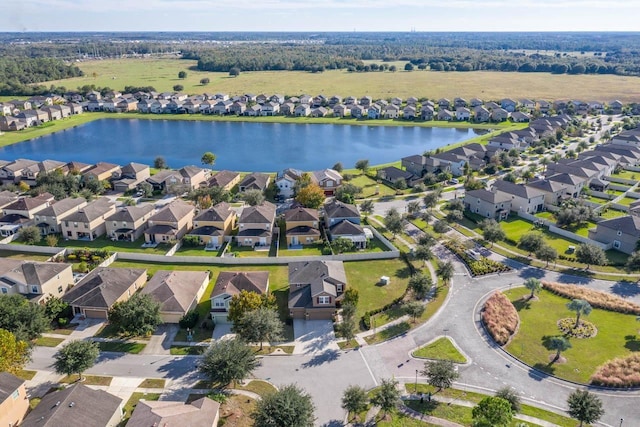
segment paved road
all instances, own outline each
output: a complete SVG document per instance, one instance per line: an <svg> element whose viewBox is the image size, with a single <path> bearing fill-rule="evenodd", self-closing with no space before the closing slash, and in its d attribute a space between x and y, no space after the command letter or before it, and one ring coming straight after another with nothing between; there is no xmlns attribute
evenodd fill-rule
<svg viewBox="0 0 640 427"><path fill-rule="evenodd" d="M442 259L451 259L455 264L456 272L446 309L425 325L401 338L376 346L363 348L362 351L378 379L393 376L411 383L415 380L416 369L422 370L423 364L409 356L411 350L430 341L439 336L446 335L452 338L472 361L470 365L460 368L461 377L459 384L480 391L495 390L508 385L517 390L524 399L558 410L563 408L569 393L576 388L571 384L541 375L513 359L492 343L481 329L479 312L482 300L494 290L521 283L526 277L537 277L555 281L562 275L531 268L480 279L467 277L465 267L443 248L436 247L436 256ZM602 421L609 425L618 425L620 418L640 420L637 404L640 393L602 392L596 390L605 404L606 414ZM595 288L619 291L637 303L640 299L640 292L636 286L635 292L605 281L592 281L584 285ZM569 277L562 277L568 282L575 282Z"/></svg>

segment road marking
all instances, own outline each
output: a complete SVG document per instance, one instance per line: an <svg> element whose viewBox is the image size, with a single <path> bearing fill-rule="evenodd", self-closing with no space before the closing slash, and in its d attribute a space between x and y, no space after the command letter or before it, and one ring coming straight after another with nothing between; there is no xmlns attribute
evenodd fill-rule
<svg viewBox="0 0 640 427"><path fill-rule="evenodd" d="M378 383L367 361L362 351L358 351L361 356L364 362L366 367L370 374L373 380L375 386L378 386Z"/></svg>

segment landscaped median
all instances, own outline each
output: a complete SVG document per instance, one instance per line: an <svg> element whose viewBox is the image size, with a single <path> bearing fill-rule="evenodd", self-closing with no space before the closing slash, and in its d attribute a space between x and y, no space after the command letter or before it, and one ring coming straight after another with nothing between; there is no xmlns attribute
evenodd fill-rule
<svg viewBox="0 0 640 427"><path fill-rule="evenodd" d="M531 298L532 293L529 289L519 288L495 294L486 301L482 314L483 322L499 345L504 345L504 350L536 370L567 380L584 384L594 384L611 387L640 387L640 357L636 354L640 347L640 332L635 313L640 313L640 307L616 296L575 285L544 283L544 287L535 298ZM594 325L593 331L587 334L575 331L587 331L584 327L590 324ZM511 305L518 313L515 319L512 310L507 310ZM490 317L485 313L493 313Z"/></svg>

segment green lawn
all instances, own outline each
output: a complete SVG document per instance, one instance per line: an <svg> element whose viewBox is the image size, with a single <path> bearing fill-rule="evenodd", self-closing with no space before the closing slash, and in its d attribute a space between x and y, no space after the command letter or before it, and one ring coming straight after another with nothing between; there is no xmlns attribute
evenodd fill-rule
<svg viewBox="0 0 640 427"><path fill-rule="evenodd" d="M183 246L177 250L174 256L188 256L211 257L218 257L218 251L205 251L204 246L194 247L185 247Z"/></svg>
<svg viewBox="0 0 640 427"><path fill-rule="evenodd" d="M37 346L51 347L55 347L57 346L65 340L61 338L47 337L43 336L36 339L35 344Z"/></svg>
<svg viewBox="0 0 640 427"><path fill-rule="evenodd" d="M125 405L123 409L123 418L118 427L124 427L127 423L139 401L143 400L150 401L158 401L160 398L160 394L156 393L150 393L134 392L129 399Z"/></svg>
<svg viewBox="0 0 640 427"><path fill-rule="evenodd" d="M142 343L128 342L99 342L98 344L100 351L109 352L118 352L136 354L140 353L147 345Z"/></svg>
<svg viewBox="0 0 640 427"><path fill-rule="evenodd" d="M246 258L247 257L269 257L269 250L263 250L257 251L250 247L241 246L234 244L230 248L229 246L228 253L234 253L236 257Z"/></svg>
<svg viewBox="0 0 640 427"><path fill-rule="evenodd" d="M281 241L284 240L284 245L281 244L278 254L279 257L302 256L318 256L322 255L322 250L323 244L319 243L310 245L305 245L300 249L286 249L286 237L283 233Z"/></svg>
<svg viewBox="0 0 640 427"><path fill-rule="evenodd" d="M600 211L600 216L605 219L611 219L627 215L627 213L625 212L610 208L605 211Z"/></svg>
<svg viewBox="0 0 640 427"><path fill-rule="evenodd" d="M18 377L25 380L30 380L34 378L38 371L20 369L17 373L14 374Z"/></svg>
<svg viewBox="0 0 640 427"><path fill-rule="evenodd" d="M265 381L259 380L251 380L248 384L244 386L240 384L235 384L233 388L236 389L243 390L255 393L262 396L276 392L277 390L273 385Z"/></svg>
<svg viewBox="0 0 640 427"><path fill-rule="evenodd" d="M640 345L638 337L638 324L633 315L626 315L603 310L595 309L586 319L598 328L598 335L588 339L571 339L572 348L562 354L567 359L566 363L549 364L549 356L555 352L544 347L544 343L551 337L561 335L555 323L560 319L576 316L565 307L569 300L552 294L544 289L539 295L539 301L524 303L518 300L529 292L525 289L519 288L506 293L518 310L520 317L519 331L505 349L531 366L565 379L586 384L598 366L613 358L628 356Z"/></svg>
<svg viewBox="0 0 640 427"><path fill-rule="evenodd" d="M555 217L553 213L548 211L542 211L544 212L539 212L535 214L536 217L549 220L551 221L555 221Z"/></svg>
<svg viewBox="0 0 640 427"><path fill-rule="evenodd" d="M170 346L170 355L200 355L206 351L207 347L203 346Z"/></svg>
<svg viewBox="0 0 640 427"><path fill-rule="evenodd" d="M632 180L637 180L640 176L638 172L624 170L620 172L612 174L613 177Z"/></svg>
<svg viewBox="0 0 640 427"><path fill-rule="evenodd" d="M418 384L416 389L414 384L407 383L405 386L407 393L420 393L425 394L430 393L433 395L468 401L476 404L488 395L472 392L451 388L438 391L433 386L426 384ZM565 416L536 407L520 403L521 407L520 414L532 416L555 424L561 427L576 427L576 421Z"/></svg>
<svg viewBox="0 0 640 427"><path fill-rule="evenodd" d="M596 223L591 221L587 221L579 228L572 228L568 230L580 236L584 237L588 237L588 230L591 229L595 229L596 227Z"/></svg>
<svg viewBox="0 0 640 427"><path fill-rule="evenodd" d="M150 378L143 380L139 386L137 387L142 388L164 388L166 384L166 380L164 379Z"/></svg>
<svg viewBox="0 0 640 427"><path fill-rule="evenodd" d="M624 206L628 206L632 203L638 200L638 199L633 198L629 197L624 197L616 202L616 203Z"/></svg>
<svg viewBox="0 0 640 427"><path fill-rule="evenodd" d="M358 290L359 294L359 300L355 318L358 319L367 311L380 307L397 298L403 294L407 286L409 279L409 270L405 263L399 259L392 259L390 260L345 262L344 265L347 277L347 282L348 286ZM381 276L386 276L390 277L390 282L386 285L380 285L379 281Z"/></svg>
<svg viewBox="0 0 640 427"><path fill-rule="evenodd" d="M536 231L541 232L544 236L545 242L557 250L559 255L567 253L569 246L577 246L581 243L574 240L568 239L550 232L545 228L537 228L530 222L518 217L510 217L506 220L499 223L505 232L507 238L512 240L517 243L522 235L532 231ZM505 242L500 242L500 244L505 244Z"/></svg>
<svg viewBox="0 0 640 427"><path fill-rule="evenodd" d="M388 340L397 336L405 333L411 329L411 324L406 321L399 323L378 331L373 335L365 337L365 341L369 344L374 344Z"/></svg>
<svg viewBox="0 0 640 427"><path fill-rule="evenodd" d="M591 195L585 199L591 202L599 204L603 204L609 201L611 199L607 198L603 198Z"/></svg>
<svg viewBox="0 0 640 427"><path fill-rule="evenodd" d="M142 237L133 242L123 241L113 241L105 236L102 236L92 241L66 240L62 238L59 239L56 246L62 248L79 248L102 249L111 252L139 252L151 254L158 254L163 255L173 246L166 244L160 244L155 248L143 248L141 247L144 242L144 238ZM46 246L46 242L43 240L37 244L40 246ZM19 239L11 243L22 244Z"/></svg>
<svg viewBox="0 0 640 427"><path fill-rule="evenodd" d="M52 256L46 255L31 253L18 252L6 250L0 250L0 258L8 258L21 260L40 261L45 261L47 260Z"/></svg>
<svg viewBox="0 0 640 427"><path fill-rule="evenodd" d="M109 386L113 378L108 376L84 375L84 373L82 376L84 380L82 383L85 385ZM63 377L59 382L65 384L69 384L78 382L79 376L75 374L74 375L68 376Z"/></svg>
<svg viewBox="0 0 640 427"><path fill-rule="evenodd" d="M453 344L449 338L443 337L416 350L412 354L414 357L421 358L441 360L449 360L458 363L465 363L468 361Z"/></svg>
<svg viewBox="0 0 640 427"><path fill-rule="evenodd" d="M369 198L375 196L392 196L396 194L396 190L388 186L381 181L376 180L368 175L363 174L358 171L359 174L355 176L348 182L362 188L362 192L358 196L358 198Z"/></svg>

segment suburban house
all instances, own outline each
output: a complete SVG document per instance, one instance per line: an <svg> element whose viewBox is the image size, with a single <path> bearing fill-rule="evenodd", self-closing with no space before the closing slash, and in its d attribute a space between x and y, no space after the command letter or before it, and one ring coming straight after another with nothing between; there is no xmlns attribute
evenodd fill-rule
<svg viewBox="0 0 640 427"><path fill-rule="evenodd" d="M240 246L261 247L267 247L271 245L272 238L274 230L274 225L276 213L276 206L269 202L264 201L261 205L245 207L238 221L238 233L236 237L237 244Z"/></svg>
<svg viewBox="0 0 640 427"><path fill-rule="evenodd" d="M56 427L60 426L71 427L114 427L118 426L123 416L122 399L105 391L91 388L81 383L77 383L68 387L45 395L40 402L29 414L24 420L20 427Z"/></svg>
<svg viewBox="0 0 640 427"><path fill-rule="evenodd" d="M207 184L208 187L219 187L227 191L229 191L236 185L240 182L240 175L238 172L234 172L226 170L215 173L208 181Z"/></svg>
<svg viewBox="0 0 640 427"><path fill-rule="evenodd" d="M484 123L484 122L488 122L491 118L491 114L489 110L482 106L477 106L474 110L474 116L475 122Z"/></svg>
<svg viewBox="0 0 640 427"><path fill-rule="evenodd" d="M0 181L4 184L14 184L19 182L26 174L27 169L32 166L37 165L38 162L32 160L26 159L18 159L3 165L0 169Z"/></svg>
<svg viewBox="0 0 640 427"><path fill-rule="evenodd" d="M206 182L208 177L208 171L202 167L192 166L186 166L179 169L178 172L182 177L182 184L191 189L199 188L202 184Z"/></svg>
<svg viewBox="0 0 640 427"><path fill-rule="evenodd" d="M332 169L326 169L318 171L312 171L312 180L320 186L323 190L326 196L333 196L335 191L342 183L342 175L336 171Z"/></svg>
<svg viewBox="0 0 640 427"><path fill-rule="evenodd" d="M65 239L76 240L93 240L105 234L106 230L105 220L110 216L116 212L116 204L106 198L100 198L87 204L64 218L61 222L61 229L62 235Z"/></svg>
<svg viewBox="0 0 640 427"><path fill-rule="evenodd" d="M190 403L186 403L181 401L150 401L142 400L136 405L133 414L127 423L127 427L174 426L203 427L218 427L220 403L217 402L207 397L203 397Z"/></svg>
<svg viewBox="0 0 640 427"><path fill-rule="evenodd" d="M401 167L405 169L408 172L412 173L418 177L422 177L426 171L426 164L428 157L421 155L411 155L401 159Z"/></svg>
<svg viewBox="0 0 640 427"><path fill-rule="evenodd" d="M508 112L514 112L518 106L518 102L512 99L507 98L500 100L500 107Z"/></svg>
<svg viewBox="0 0 640 427"><path fill-rule="evenodd" d="M197 188L207 181L207 171L202 168L194 166L187 166L177 170L162 170L145 180L152 185L155 191L180 193Z"/></svg>
<svg viewBox="0 0 640 427"><path fill-rule="evenodd" d="M597 223L595 229L590 229L588 233L589 239L608 245L612 248L625 253L630 254L636 250L638 242L640 239L640 216L634 215L629 215L601 221Z"/></svg>
<svg viewBox="0 0 640 427"><path fill-rule="evenodd" d="M417 112L415 105L408 104L402 111L403 111L403 118L412 120L416 118Z"/></svg>
<svg viewBox="0 0 640 427"><path fill-rule="evenodd" d="M11 427L18 426L29 410L29 401L25 386L25 380L7 372L0 372L0 426L7 426Z"/></svg>
<svg viewBox="0 0 640 427"><path fill-rule="evenodd" d="M350 115L350 110L346 105L342 104L338 104L333 106L332 111L333 109L333 116L336 117L345 117L349 115Z"/></svg>
<svg viewBox="0 0 640 427"><path fill-rule="evenodd" d="M551 181L548 179L542 179L540 180L531 181L526 184L527 187L533 188L543 192L545 195L544 199L545 201L545 206L557 206L564 197L566 189L567 188L565 184L555 181Z"/></svg>
<svg viewBox="0 0 640 427"><path fill-rule="evenodd" d="M464 107L458 107L455 112L455 116L457 121L467 121L469 120L471 116L471 112L468 108Z"/></svg>
<svg viewBox="0 0 640 427"><path fill-rule="evenodd" d="M12 203L18 199L19 197L16 193L6 190L2 191L0 191L0 209Z"/></svg>
<svg viewBox="0 0 640 427"><path fill-rule="evenodd" d="M111 179L114 175L120 173L120 166L114 164L103 162L98 162L92 167L83 173L84 179L95 179L99 181L107 180Z"/></svg>
<svg viewBox="0 0 640 427"><path fill-rule="evenodd" d="M236 223L237 215L228 203L222 202L206 210L200 212L193 220L193 229L189 235L198 237L200 244L205 245L207 249L217 250L225 241L231 241L232 231Z"/></svg>
<svg viewBox="0 0 640 427"><path fill-rule="evenodd" d="M21 197L9 204L3 207L2 212L3 216L18 215L31 220L35 219L35 215L50 206L54 200L53 196L49 193L44 193L34 197Z"/></svg>
<svg viewBox="0 0 640 427"><path fill-rule="evenodd" d="M129 241L133 242L140 238L147 226L147 222L154 213L154 206L151 204L136 206L127 206L120 208L114 213L105 219L107 236L115 241Z"/></svg>
<svg viewBox="0 0 640 427"><path fill-rule="evenodd" d="M294 115L297 117L306 117L310 115L311 111L311 107L307 104L300 104L294 108Z"/></svg>
<svg viewBox="0 0 640 427"><path fill-rule="evenodd" d="M394 119L399 117L400 115L400 107L397 105L392 103L384 107L384 118L389 119Z"/></svg>
<svg viewBox="0 0 640 427"><path fill-rule="evenodd" d="M20 294L28 296L31 302L38 303L43 302L50 296L61 297L68 288L74 284L73 274L71 264L43 262L35 262L5 258L0 259L0 260L0 294Z"/></svg>
<svg viewBox="0 0 640 427"><path fill-rule="evenodd" d="M502 122L507 120L509 116L509 112L506 110L502 108L498 108L491 110L491 120L495 122Z"/></svg>
<svg viewBox="0 0 640 427"><path fill-rule="evenodd" d="M275 181L275 184L278 190L278 195L283 199L288 199L294 197L295 189L295 185L298 180L304 173L300 170L288 168L279 174Z"/></svg>
<svg viewBox="0 0 640 427"><path fill-rule="evenodd" d="M289 294L288 305L290 316L295 319L314 320L331 320L336 312L337 304L341 299L346 289L346 275L342 261L302 261L289 263Z"/></svg>
<svg viewBox="0 0 640 427"><path fill-rule="evenodd" d="M287 247L297 247L301 245L308 245L316 243L320 240L319 221L319 214L317 210L300 207L285 210L284 216L286 227L286 235Z"/></svg>
<svg viewBox="0 0 640 427"><path fill-rule="evenodd" d="M455 113L447 109L440 109L437 114L437 120L444 121L453 121L455 118Z"/></svg>
<svg viewBox="0 0 640 427"><path fill-rule="evenodd" d="M188 231L192 229L195 210L194 206L178 199L165 206L149 218L147 222L148 227L144 232L146 243L170 243L181 239Z"/></svg>
<svg viewBox="0 0 640 427"><path fill-rule="evenodd" d="M500 196L511 198L511 211L516 212L521 212L530 214L534 214L543 210L545 198L545 193L532 187L503 180L496 180L493 186L492 190Z"/></svg>
<svg viewBox="0 0 640 427"><path fill-rule="evenodd" d="M262 295L268 293L269 283L269 271L224 271L219 273L212 292L210 296L211 302L211 316L214 323L229 323L228 317L229 305L233 296L239 295L241 291L252 292Z"/></svg>
<svg viewBox="0 0 640 427"><path fill-rule="evenodd" d="M132 162L124 166L117 172L113 176L112 185L115 191L120 191L124 192L135 189L138 185L150 177L150 169L148 165L141 164Z"/></svg>
<svg viewBox="0 0 640 427"><path fill-rule="evenodd" d="M161 318L164 323L178 323L183 316L188 312L195 309L202 296L208 284L210 279L208 271L172 271L158 270L142 289L141 294L145 294L150 296L154 300L161 304L160 309Z"/></svg>
<svg viewBox="0 0 640 427"><path fill-rule="evenodd" d="M72 307L74 315L80 315L90 318L107 319L109 311L115 303L128 300L138 289L143 287L147 280L147 269L140 269L97 267L83 278L61 298Z"/></svg>
<svg viewBox="0 0 640 427"><path fill-rule="evenodd" d="M464 201L465 208L474 213L486 218L490 218L498 220L502 220L507 218L511 209L511 199L509 196L482 189L465 192Z"/></svg>
<svg viewBox="0 0 640 427"><path fill-rule="evenodd" d="M271 177L269 174L261 173L251 173L246 175L238 185L240 193L248 190L258 190L263 192L267 189L271 179Z"/></svg>
<svg viewBox="0 0 640 427"><path fill-rule="evenodd" d="M334 240L340 238L344 238L352 241L357 248L364 249L367 243L367 237L364 230L361 226L360 214L356 205L348 204L339 201L333 200L324 205L324 225L328 228L330 240Z"/></svg>
<svg viewBox="0 0 640 427"><path fill-rule="evenodd" d="M377 177L395 186L398 182L403 181L406 187L411 187L420 179L410 171L400 169L394 166L378 169L376 172Z"/></svg>

